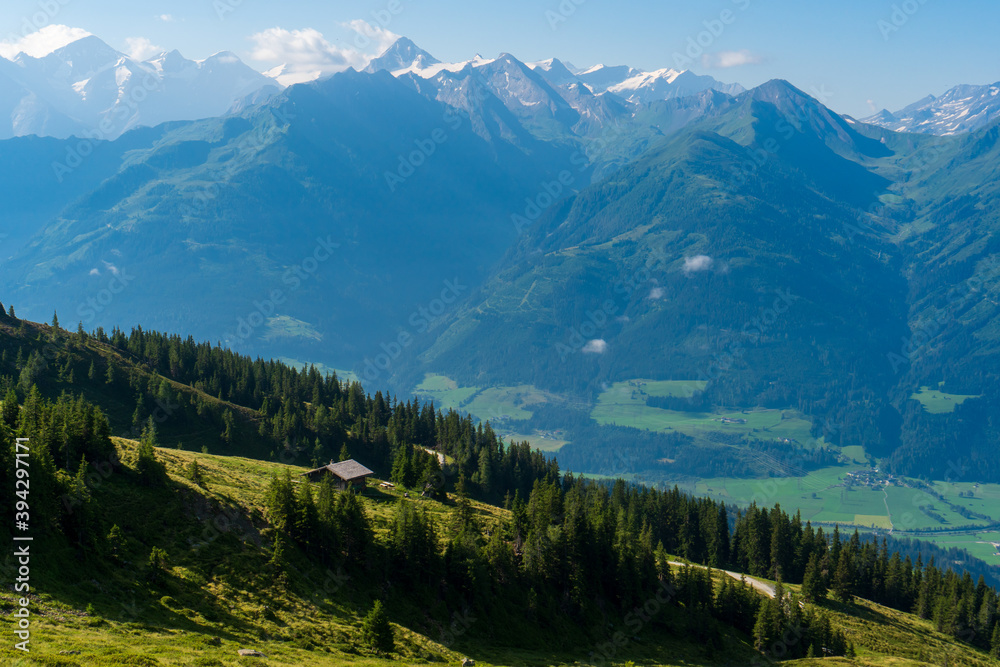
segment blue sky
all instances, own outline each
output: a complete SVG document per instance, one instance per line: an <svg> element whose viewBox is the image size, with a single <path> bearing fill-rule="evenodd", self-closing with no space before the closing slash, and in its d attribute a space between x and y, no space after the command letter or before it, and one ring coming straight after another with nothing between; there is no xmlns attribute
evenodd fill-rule
<svg viewBox="0 0 1000 667"><path fill-rule="evenodd" d="M408 36L442 61L465 60L477 53L489 58L506 51L527 62L555 56L582 67L602 62L651 69L683 65L692 70L751 87L773 78L784 78L805 91L820 94L833 109L861 117L882 106L895 110L930 93L938 94L959 83L987 84L1000 80L1000 52L995 35L1000 21L1000 3L990 0L947 3L943 0L838 0L834 2L792 2L788 0L709 0L701 2L576 0L509 0L503 3L480 0L374 0L350 3L246 0L174 0L166 2L91 0L5 0L0 7L0 41L12 43L25 31L55 23L87 30L119 49L177 49L191 59L230 49L260 71L293 57L306 69L314 65L332 69L357 61L359 40L347 24L363 19L381 31ZM380 39L374 39L366 51L376 50ZM371 33L384 41L392 35Z"/></svg>

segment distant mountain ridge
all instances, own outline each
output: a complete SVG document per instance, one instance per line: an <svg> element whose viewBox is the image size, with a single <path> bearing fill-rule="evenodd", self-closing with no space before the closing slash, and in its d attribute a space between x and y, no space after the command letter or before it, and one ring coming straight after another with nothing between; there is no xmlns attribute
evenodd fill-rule
<svg viewBox="0 0 1000 667"><path fill-rule="evenodd" d="M861 121L899 132L912 132L945 136L970 132L983 128L1000 117L1000 82L986 85L957 85L939 97L930 95L896 112L890 112L885 109Z"/></svg>
<svg viewBox="0 0 1000 667"><path fill-rule="evenodd" d="M234 54L223 51L201 61L187 60L177 50L140 62L114 49L95 36L87 36L39 58L22 53L9 60L0 57L0 139L30 135L64 138L72 135L111 140L138 126L152 127L168 121L193 120L224 115L239 99L262 92L277 93L281 86L245 64Z"/></svg>
<svg viewBox="0 0 1000 667"><path fill-rule="evenodd" d="M234 53L220 52L202 61L187 60L175 50L141 62L116 50L95 36L87 36L38 58L21 53L9 60L0 57L0 139L31 135L58 137L83 136L110 141L139 126L153 127L164 122L208 118L241 111L280 92L283 87L277 80L286 69L282 64L263 74L244 64ZM732 96L744 90L737 84L724 84L710 77L667 69L647 73L628 67L597 66L581 72L554 58L527 65L508 53L491 60L477 56L465 62L444 63L403 36L367 64L363 71L370 74L383 70L410 81L420 92L442 98L454 98L454 90L472 74L480 75L480 83L523 120L543 126L552 120L569 134L601 127L652 103L716 89Z"/></svg>
<svg viewBox="0 0 1000 667"><path fill-rule="evenodd" d="M612 171L647 148L650 142L663 137L660 127L645 124L650 119L661 120L664 114L671 116L671 125L692 114L678 111L688 97L717 93L717 104L744 90L739 84L726 84L709 77L667 69L648 73L624 66L612 67L598 66L582 71L555 58L526 64L507 52L491 59L477 54L470 60L450 63L442 62L403 37L370 62L365 71L387 71L424 96L447 104L471 115L474 128L484 136L495 133L526 149L529 142L522 133L527 130L533 140L579 145L596 175ZM613 132L622 139L610 146L604 137Z"/></svg>

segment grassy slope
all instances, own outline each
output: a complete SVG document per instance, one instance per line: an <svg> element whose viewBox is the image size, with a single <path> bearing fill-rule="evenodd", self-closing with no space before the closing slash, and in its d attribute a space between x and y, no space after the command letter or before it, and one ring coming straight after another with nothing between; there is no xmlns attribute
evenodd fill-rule
<svg viewBox="0 0 1000 667"><path fill-rule="evenodd" d="M362 616L374 603L368 586L343 572L320 571L301 558L283 573L268 565L267 529L263 511L265 489L270 476L288 466L247 459L162 449L158 452L171 474L171 488L139 493L122 479L128 472L116 472L92 486L93 493L114 508L114 519L130 538L126 566L93 569L76 564L73 553L40 553L33 563L33 584L45 592L33 599L33 652L25 665L243 665L237 655L239 648L254 648L269 656L252 664L273 665L382 664L356 643ZM409 603L404 591L388 592L387 605L397 633L397 653L391 657L394 664L455 663L467 654L482 664L572 664L588 644L598 644L572 625L544 631L527 622L522 610L499 610L493 621L507 614L511 621L504 630L479 624L472 611L471 629L446 646L447 619L463 617L440 602L427 609ZM701 647L682 635L670 636L651 629L621 652L623 660L633 658L653 665L710 665ZM378 535L387 531L393 507L404 491L369 488L363 500ZM134 574L144 571L150 543L163 547L168 552L168 573L163 584L149 584ZM451 520L452 504L414 498L433 516L443 537ZM474 502L479 521L487 528L505 514L502 509ZM727 659L745 659L748 654L744 637L727 636ZM196 458L202 470L206 487L199 488L184 477L184 469ZM132 459L135 442L115 439L126 464ZM0 593L0 610L12 610L16 599L8 588ZM19 657L7 642L0 646L0 663ZM0 629L9 638L10 619L4 615ZM218 647L209 642L214 636L222 641Z"/></svg>
<svg viewBox="0 0 1000 667"><path fill-rule="evenodd" d="M263 496L269 477L286 466L233 457L219 457L173 450L159 450L172 477L172 488L140 495L113 474L91 488L115 502L115 517L130 536L129 559L138 564L146 550L138 543L148 540L165 546L169 555L167 579L162 585L137 584L119 568L54 573L53 567L74 567L64 554L43 554L33 565L34 582L47 592L34 599L33 653L19 664L9 642L0 645L0 657L6 664L41 665L273 665L386 664L386 660L369 654L356 643L361 616L372 602L368 592L338 572L320 572L303 561L281 573L267 565L268 554L257 545L264 541ZM389 610L397 633L397 653L390 657L392 664L456 663L467 654L483 665L552 665L577 663L606 641L589 639L568 626L562 639L554 641L521 620L514 620L521 642L505 641L470 617L471 631L444 646L446 627L437 619L448 618L450 610L413 608L403 597L390 598ZM952 665L988 665L982 654L954 643L917 618L863 602L856 608L830 603L826 607L859 648L859 665L917 665L888 656L915 657L923 646L924 656L936 660L947 654ZM612 665L634 659L638 664L671 666L749 664L744 638L733 634L719 638L727 648L710 653L679 630L673 636L647 627L613 657ZM393 505L403 491L371 489L363 500L378 533L386 530ZM451 505L418 499L443 527L450 521ZM197 458L206 480L202 489L184 478L183 469ZM480 521L488 526L505 513L499 508L473 503ZM253 660L237 658L240 647L263 651L269 657ZM126 462L131 459L134 442L116 440ZM12 592L0 592L0 606L7 611L13 603ZM209 642L215 636L222 640L218 647ZM607 641L617 628L610 627Z"/></svg>

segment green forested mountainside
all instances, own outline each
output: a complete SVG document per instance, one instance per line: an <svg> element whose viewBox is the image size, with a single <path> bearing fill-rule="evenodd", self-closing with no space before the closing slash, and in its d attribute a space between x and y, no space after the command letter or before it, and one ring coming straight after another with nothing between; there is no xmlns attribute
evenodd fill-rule
<svg viewBox="0 0 1000 667"><path fill-rule="evenodd" d="M736 513L725 505L672 491L602 484L567 475L525 446L504 446L488 428L426 406L388 402L350 384L150 332L74 333L5 316L0 324L3 399L0 421L3 507L14 507L15 436L29 439L33 546L38 554L35 604L63 614L86 607L76 642L96 627L112 645L123 632L181 631L184 651L211 652L211 635L223 635L227 646L266 641L288 660L308 660L311 651L364 656L357 620L380 598L398 624L399 656L416 662L457 649L506 665L515 646L523 662L540 663L589 643L604 660L638 654L665 663L655 646L678 649L697 664L746 663L756 651L782 658L817 655L823 645L835 653L922 658L920 643L889 646L845 618L873 619L855 595L929 619L958 664L988 664L988 650L1000 650L996 591L968 576L891 554L883 545L823 532L776 507ZM339 444L344 453L377 467L391 466L398 489L375 489L359 497L298 481L297 468L234 457L255 454L268 439L293 452L302 427L324 447ZM151 387L174 413L211 432L227 458L178 450L165 420L154 411L144 421L137 441L112 439L114 415L133 396L152 398ZM764 600L744 585L705 569L670 566L674 558L777 580L775 598ZM248 439L243 429L256 413L274 431ZM451 640L442 632L455 612L481 621L453 627ZM331 571L351 586L315 588ZM329 624L303 624L302 608L330 620ZM614 639L616 627L644 637L634 643ZM228 519L207 533L205 521L221 511ZM472 501L503 497L507 511ZM238 408L218 432L214 416ZM83 568L105 581L94 590L91 577L76 576ZM317 427L323 413L339 437ZM802 596L785 598L782 579ZM781 640L791 630L800 638L789 645ZM423 454L426 444L445 458ZM93 665L103 654L79 658Z"/></svg>
<svg viewBox="0 0 1000 667"><path fill-rule="evenodd" d="M997 406L995 212L996 126L955 138L899 134L840 117L789 84L775 80L734 98L713 92L651 105L635 117L571 136L525 108L516 115L472 77L442 95L384 74L345 73L286 93L233 116L132 133L92 156L99 185L80 182L54 198L75 200L0 272L27 311L46 318L51 306L88 326L129 316L161 330L184 330L250 354L260 352L350 369L380 386L408 393L429 373L445 375L468 387L533 386L559 398L563 425L585 422L606 386L639 378L707 382L697 404L707 413L763 407L793 411L813 424L810 439L839 446L861 446L897 473L941 479L952 465L964 466L980 481L1000 481L1000 436L991 418ZM950 412L929 413L911 396L925 385L970 398ZM705 456L672 456L681 474L705 474ZM812 443L758 436L750 444L796 450ZM755 474L742 456L711 474ZM723 432L713 445L742 445ZM108 177L97 168L121 160Z"/></svg>
<svg viewBox="0 0 1000 667"><path fill-rule="evenodd" d="M0 275L25 314L44 320L52 306L89 326L135 323L222 341L243 352L321 360L344 367L355 359L380 353L378 342L395 339L400 320L415 336L418 325L406 320L418 305L426 307L445 291L446 304L459 299L499 256L517 233L509 219L510 205L531 193L556 164L568 163L571 149L527 137L516 146L502 137L476 134L471 115L423 97L387 73L366 75L351 71L310 85L294 86L276 98L232 116L160 127L156 139L126 150L135 132L110 145L108 152L121 145L121 157L110 173L102 173L105 157L87 156L76 170L102 176L57 210L42 206L52 217L27 248L0 266ZM113 298L99 298L117 278Z"/></svg>
<svg viewBox="0 0 1000 667"><path fill-rule="evenodd" d="M143 128L130 134L118 142L97 141L88 139L68 141L32 136L6 140L0 150L0 198L4 203L2 226L0 230L0 265L25 244L29 239L76 199L90 192L118 170L125 152L152 145L171 126L167 125L154 129ZM85 161L87 169L79 168Z"/></svg>
<svg viewBox="0 0 1000 667"><path fill-rule="evenodd" d="M680 131L613 175L554 207L522 237L493 274L456 311L436 321L417 365L399 380L412 386L427 372L446 374L465 386L531 385L592 404L609 384L636 378L707 382L698 406L796 408L810 417L816 434L839 446L860 445L900 473L943 478L949 461L965 461L976 480L1000 480L999 436L989 416L997 406L996 306L999 284L992 230L997 222L993 202L995 127L964 137L935 138L899 135L845 120L784 82L771 82L742 95ZM949 393L974 396L948 414L929 414L911 396L922 386L940 386Z"/></svg>

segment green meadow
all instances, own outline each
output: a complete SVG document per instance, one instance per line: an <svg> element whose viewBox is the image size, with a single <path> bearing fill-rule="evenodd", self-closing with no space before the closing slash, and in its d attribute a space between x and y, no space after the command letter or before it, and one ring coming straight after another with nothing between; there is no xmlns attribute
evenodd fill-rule
<svg viewBox="0 0 1000 667"><path fill-rule="evenodd" d="M928 413L937 414L946 414L954 411L957 406L962 404L966 400L972 398L978 398L978 395L966 395L950 394L928 387L921 387L919 391L911 395L911 398L920 402Z"/></svg>
<svg viewBox="0 0 1000 667"><path fill-rule="evenodd" d="M1000 556L991 542L1000 542L996 524L1000 524L1000 484L928 482L930 491L918 488L920 482L897 478L886 484L885 476L876 476L874 485L866 477L877 463L859 446L841 448L841 464L809 472L803 476L755 479L711 478L671 481L633 477L631 481L672 486L676 483L682 490L747 507L752 502L768 506L778 503L788 511L801 511L803 519L825 525L839 524L933 541L943 546L958 546L988 562L1000 562ZM704 381L631 379L606 386L589 410L596 424L624 426L654 431L683 433L701 441L712 432L736 434L760 440L789 441L808 448L827 446L824 440L811 437L809 419L800 411L758 408L721 408L711 412L683 412L648 406L647 400L656 397L687 398L705 389ZM488 388L464 387L446 376L429 374L413 393L444 409L458 409L492 422L507 441L528 441L533 448L556 453L570 440L563 432L523 429L502 430L506 420L528 420L533 416L532 407L545 403L565 403L566 399L527 385ZM911 396L932 413L949 412L971 396L944 393L924 386ZM597 474L586 474L590 478L603 478Z"/></svg>
<svg viewBox="0 0 1000 667"><path fill-rule="evenodd" d="M508 420L520 421L532 419L531 406L554 401L561 401L559 397L538 389L532 385L506 386L487 388L459 386L457 382L445 376L432 374L427 374L422 382L414 389L413 394L421 399L434 401L435 407L446 411L450 409L466 412L483 421L489 421L496 426Z"/></svg>
<svg viewBox="0 0 1000 667"><path fill-rule="evenodd" d="M738 433L764 440L790 440L805 446L821 444L810 435L811 422L798 411L757 408L742 408L720 409L711 413L683 412L647 406L647 399L651 397L688 397L704 388L705 383L696 381L665 381L631 380L616 383L601 393L591 413L591 418L599 424L624 426L655 431L676 431L696 437L709 432Z"/></svg>

